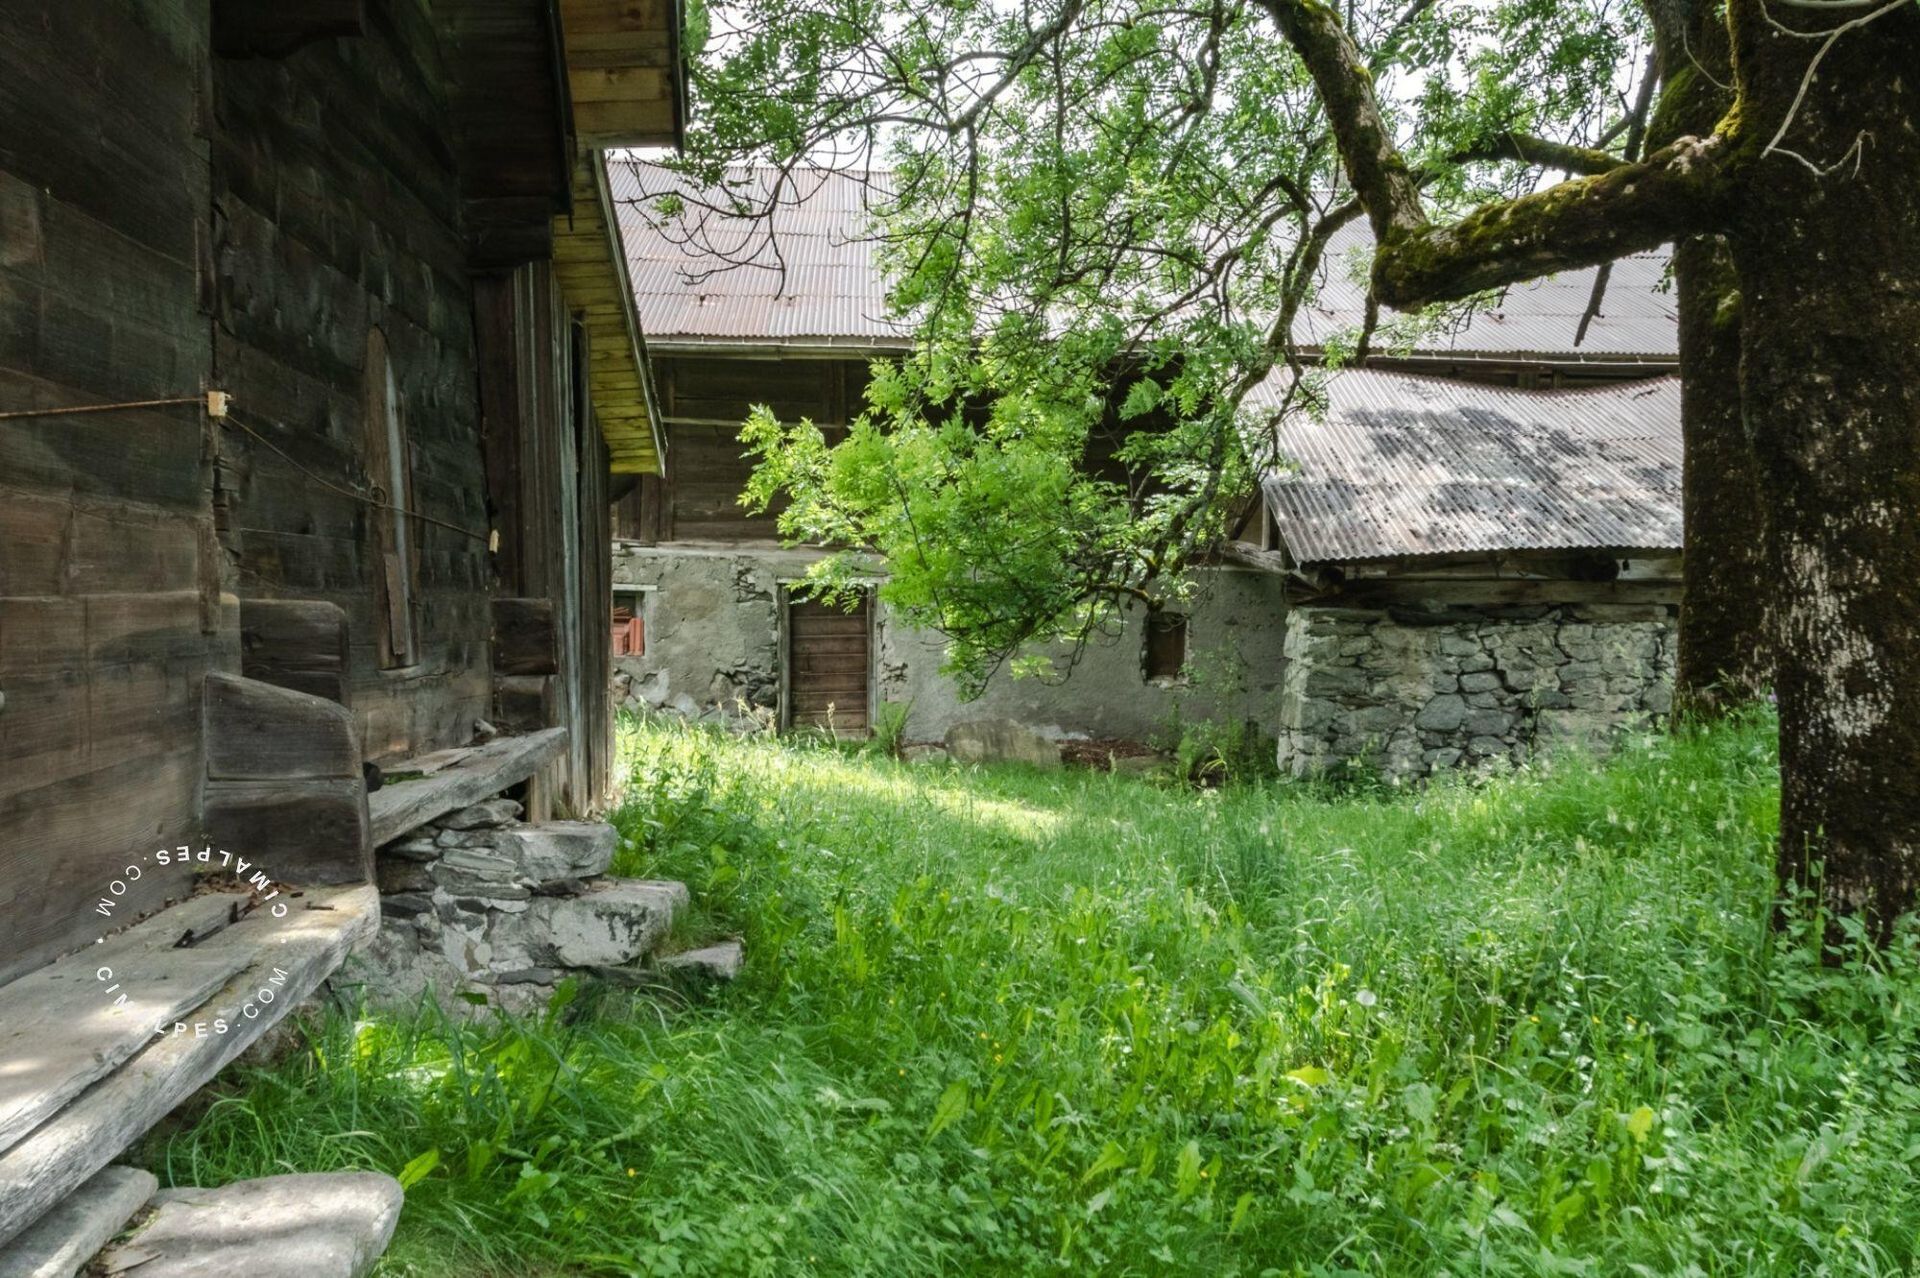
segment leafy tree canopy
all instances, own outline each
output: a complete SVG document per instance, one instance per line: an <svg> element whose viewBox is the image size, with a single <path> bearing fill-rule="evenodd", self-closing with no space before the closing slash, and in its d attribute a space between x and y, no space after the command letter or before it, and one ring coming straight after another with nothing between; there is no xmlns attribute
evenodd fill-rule
<svg viewBox="0 0 1920 1278"><path fill-rule="evenodd" d="M733 0L692 15L694 118L682 167L708 185L710 208L756 219L759 234L778 244L781 200L804 194L821 164L864 180L896 307L916 328L912 356L876 369L865 413L833 444L813 425L756 414L742 436L759 457L751 499L789 498L780 527L792 539L876 550L889 560L888 601L910 620L950 636L950 669L972 685L1039 640L1083 642L1111 624L1123 599L1161 600L1188 588L1185 570L1245 509L1273 433L1243 401L1265 380L1289 407L1311 401L1314 374L1290 344L1294 315L1329 271L1365 273L1327 250L1330 237L1365 212L1347 183L1320 96L1265 5L1250 0ZM1442 213L1534 186L1540 161L1575 172L1605 166L1633 140L1646 105L1633 88L1648 34L1639 8L1612 0L1354 0L1342 14L1426 199ZM771 187L725 188L725 167L748 160L775 167ZM820 587L845 589L857 568L850 551L819 566ZM701 219L681 208L691 238Z"/></svg>

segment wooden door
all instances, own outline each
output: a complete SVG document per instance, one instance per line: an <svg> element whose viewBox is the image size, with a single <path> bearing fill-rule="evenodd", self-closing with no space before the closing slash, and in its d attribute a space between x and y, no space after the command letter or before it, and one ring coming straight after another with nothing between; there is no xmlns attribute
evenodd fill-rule
<svg viewBox="0 0 1920 1278"><path fill-rule="evenodd" d="M793 599L788 603L787 656L789 727L830 727L839 735L866 736L870 728L871 595L863 593L857 606L851 610L815 601Z"/></svg>

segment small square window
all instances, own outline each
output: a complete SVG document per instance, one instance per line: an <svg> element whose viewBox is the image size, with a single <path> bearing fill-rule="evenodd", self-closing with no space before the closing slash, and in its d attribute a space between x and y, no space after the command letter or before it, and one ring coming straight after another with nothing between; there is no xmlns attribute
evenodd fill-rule
<svg viewBox="0 0 1920 1278"><path fill-rule="evenodd" d="M1149 613L1146 626L1144 665L1145 679L1156 682L1173 682L1180 679L1187 659L1188 619L1183 613L1156 610Z"/></svg>

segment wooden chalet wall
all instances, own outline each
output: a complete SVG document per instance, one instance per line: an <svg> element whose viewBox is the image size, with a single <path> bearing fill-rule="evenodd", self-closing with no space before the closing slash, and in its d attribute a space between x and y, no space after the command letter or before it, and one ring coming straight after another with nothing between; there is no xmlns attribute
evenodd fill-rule
<svg viewBox="0 0 1920 1278"><path fill-rule="evenodd" d="M93 906L130 861L193 836L201 758L200 685L209 668L238 664L235 613L220 597L201 412L191 406L0 421L0 927L0 981L99 934ZM199 289L206 258L207 155L201 114L209 54L205 17L169 0L105 0L8 7L0 66L0 411L189 396L199 392L210 354ZM171 878L153 869L126 886L133 909L151 906L180 886L186 869Z"/></svg>
<svg viewBox="0 0 1920 1278"><path fill-rule="evenodd" d="M633 494L621 502L617 523L619 535L647 541L770 541L776 539L773 514L751 515L737 502L751 469L738 438L740 426L756 403L768 405L784 421L808 418L823 426L844 426L861 407L868 364L862 359L761 359L655 355L654 366L662 416L668 427L668 472L664 482L643 478Z"/></svg>
<svg viewBox="0 0 1920 1278"><path fill-rule="evenodd" d="M591 357L584 326L574 323L548 263L538 263L479 280L476 296L487 489L500 542L495 562L502 596L543 599L550 603L557 661L553 674L540 677L534 706L506 715L515 730L546 723L570 727L569 748L551 780L564 807L579 812L604 794L611 767L610 715L607 702L611 611L610 521L606 492L609 456L593 416L586 371ZM503 684L503 694L520 686Z"/></svg>
<svg viewBox="0 0 1920 1278"><path fill-rule="evenodd" d="M202 0L8 0L0 49L0 414L230 393L233 417L217 422L195 403L0 420L0 930L0 982L92 940L104 926L94 903L118 895L117 921L181 894L189 869L124 871L159 848L198 839L208 815L207 678L293 654L242 653L244 612L255 614L253 638L309 627L321 640L301 678L350 704L366 757L414 753L469 742L476 720L495 715L492 594L547 596L563 628L549 718L573 730L558 795L576 809L598 801L607 778L608 457L578 368L589 358L544 261L505 272L500 226L476 227L478 184L458 157L476 122L456 115L449 62L490 75L484 50L449 38L441 19L460 9L488 36L483 6L407 0L365 5L366 21L305 30L296 7ZM540 257L573 157L556 111L500 85L482 121L534 128L554 151L557 202L520 211L540 230L515 262ZM488 410L484 354L514 367L508 417ZM530 82L556 74L550 38L528 46ZM506 335L483 342L475 330L507 297ZM518 450L502 464L492 451L509 424ZM507 5L545 32L537 0ZM403 534L382 500L409 507ZM403 460L397 493L383 453ZM407 643L392 643L396 615L407 618ZM502 539L499 580L488 545ZM328 783L358 785L351 766Z"/></svg>
<svg viewBox="0 0 1920 1278"><path fill-rule="evenodd" d="M242 598L320 599L337 603L350 618L350 698L369 757L401 755L469 742L474 721L491 713L486 490L478 436L471 283L461 225L460 179L436 33L420 0L371 5L364 37L316 42L280 58L214 58L212 151L213 367L216 382L231 390L240 422L269 442L230 428L221 434L215 498L231 590ZM389 488L369 454L369 335L376 328L385 338L411 478L412 521L413 659L384 670L379 638L386 626L374 524L390 515L350 494Z"/></svg>

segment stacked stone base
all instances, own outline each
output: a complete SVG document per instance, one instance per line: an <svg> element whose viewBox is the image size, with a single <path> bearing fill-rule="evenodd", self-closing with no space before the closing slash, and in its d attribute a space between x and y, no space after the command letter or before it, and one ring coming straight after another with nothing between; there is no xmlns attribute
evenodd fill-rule
<svg viewBox="0 0 1920 1278"><path fill-rule="evenodd" d="M1358 766L1391 778L1415 778L1454 768L1494 769L1522 764L1542 752L1570 746L1602 753L1625 731L1647 726L1670 710L1676 647L1675 618L1665 606L1561 605L1522 607L1455 607L1427 610L1297 607L1288 615L1279 751L1282 772L1299 778Z"/></svg>
<svg viewBox="0 0 1920 1278"><path fill-rule="evenodd" d="M619 838L612 826L596 822L521 823L519 804L497 798L447 815L378 851L376 865L383 914L380 934L359 961L357 977L374 1003L411 1006L429 998L454 1013L492 1006L519 1013L544 1007L562 981L575 974L613 977L636 972L663 942L689 898L681 883L608 877Z"/></svg>

